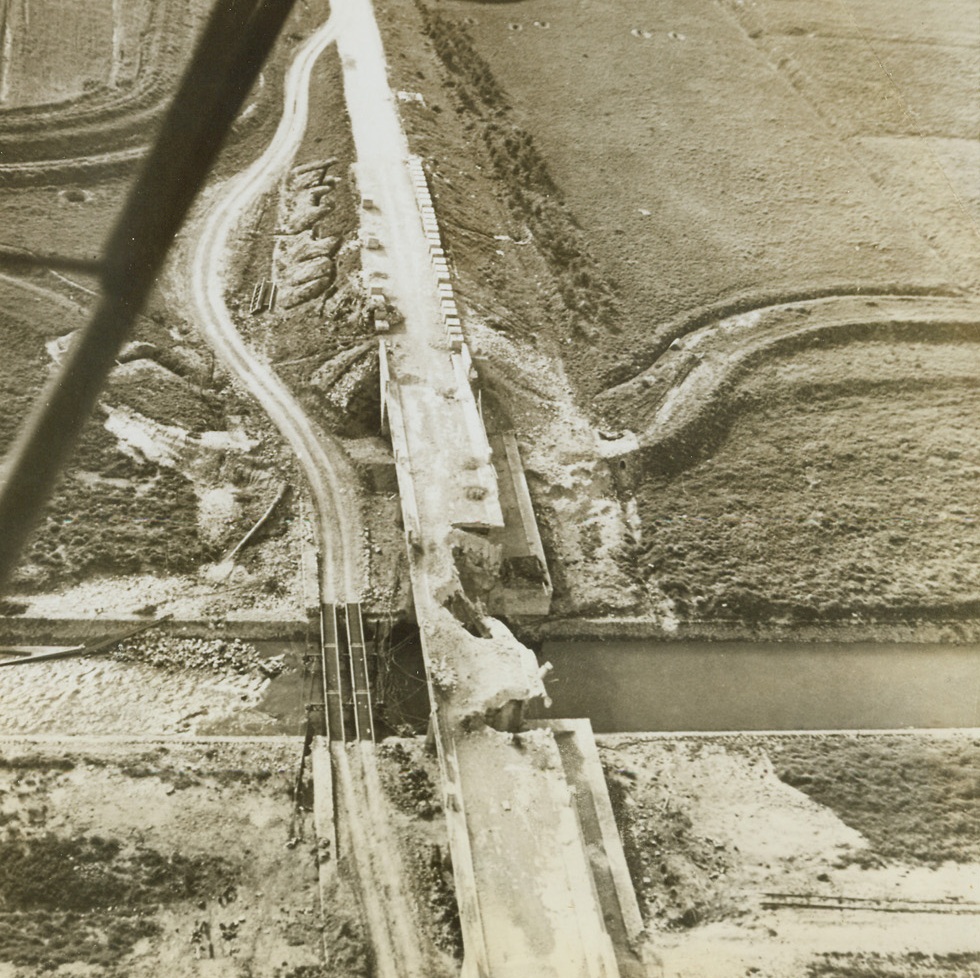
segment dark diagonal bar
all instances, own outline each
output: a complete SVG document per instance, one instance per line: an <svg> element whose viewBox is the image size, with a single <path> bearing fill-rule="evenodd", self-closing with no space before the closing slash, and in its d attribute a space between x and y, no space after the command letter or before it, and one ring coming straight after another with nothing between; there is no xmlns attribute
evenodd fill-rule
<svg viewBox="0 0 980 978"><path fill-rule="evenodd" d="M67 458L96 402L115 360L150 292L172 242L205 179L295 0L217 0L154 144L137 177L104 250L100 270L102 297L96 312L78 336L51 382L46 386L5 462L0 478L0 586L2 590Z"/></svg>

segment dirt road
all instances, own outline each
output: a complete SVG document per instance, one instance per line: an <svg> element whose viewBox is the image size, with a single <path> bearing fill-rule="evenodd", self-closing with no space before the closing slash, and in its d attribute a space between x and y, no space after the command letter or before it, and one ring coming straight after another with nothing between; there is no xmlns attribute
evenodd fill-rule
<svg viewBox="0 0 980 978"><path fill-rule="evenodd" d="M303 45L286 75L283 118L266 152L248 169L225 185L208 211L193 256L192 293L203 330L216 351L262 405L296 453L308 479L315 502L322 563L321 591L323 600L334 603L358 601L359 584L359 515L342 454L332 451L331 439L318 430L267 364L257 359L240 337L224 301L224 271L232 235L243 212L290 165L307 127L309 79L317 57L334 41L345 17L335 15ZM401 884L404 874L378 806L377 775L366 767L373 754L353 773L347 765L347 755L341 748L335 756L340 774L338 791L344 830L341 852L348 855L362 892L365 920L377 958L378 973L393 978L436 974L434 963L426 961Z"/></svg>
<svg viewBox="0 0 980 978"><path fill-rule="evenodd" d="M242 340L224 300L224 272L237 225L246 208L278 178L289 165L301 142L307 123L310 74L318 57L335 39L339 22L333 16L301 46L285 78L283 116L273 139L264 153L247 169L222 186L204 218L203 227L193 251L191 286L199 326L221 359L265 409L297 455L310 486L317 513L317 535L322 558L321 590L324 601L357 601L360 587L359 558L359 516L352 486L345 484L345 465L330 438L317 428L268 365L259 360Z"/></svg>

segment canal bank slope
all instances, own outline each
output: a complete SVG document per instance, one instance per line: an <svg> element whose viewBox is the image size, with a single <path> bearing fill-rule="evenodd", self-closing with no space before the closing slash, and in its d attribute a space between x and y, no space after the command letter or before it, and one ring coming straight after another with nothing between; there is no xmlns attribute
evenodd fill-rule
<svg viewBox="0 0 980 978"><path fill-rule="evenodd" d="M954 70L975 33L975 4L952 5L927 26L903 16L887 38L880 32L877 0L816 14L804 4L758 5L751 14L766 23L746 28L744 10L725 4L669 4L654 15L640 5L572 11L547 0L512 9L398 1L388 6L382 27L398 55L391 67L412 149L430 163L433 195L487 385L485 402L516 427L555 582L555 613L570 618L631 614L669 635L673 626L741 634L801 634L883 623L880 638L949 622L966 637L976 634L975 492L976 450L975 196L964 179L973 157L974 102L962 80L975 77L975 64ZM702 393L708 377L719 379L687 439L659 442L684 383ZM771 331L809 337L767 349L735 377L731 369ZM893 160L913 157L923 165L898 167ZM897 119L896 104L916 110Z"/></svg>
<svg viewBox="0 0 980 978"><path fill-rule="evenodd" d="M975 924L980 907L980 809L976 804L973 773L980 761L976 731L886 734L864 733L778 735L617 735L598 738L618 824L650 937L662 959L664 978L843 978L847 976L902 978L971 978L980 960L980 945Z"/></svg>

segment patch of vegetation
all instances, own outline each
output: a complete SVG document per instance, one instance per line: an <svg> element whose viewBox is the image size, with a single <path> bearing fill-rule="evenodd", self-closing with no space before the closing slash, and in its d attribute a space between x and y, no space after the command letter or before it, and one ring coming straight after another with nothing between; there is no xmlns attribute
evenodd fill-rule
<svg viewBox="0 0 980 978"><path fill-rule="evenodd" d="M934 866L948 860L965 863L980 861L980 740L935 740L894 736L838 736L788 737L765 742L778 777L834 811L845 823L865 835L871 850L852 854L850 860L865 865L892 859Z"/></svg>
<svg viewBox="0 0 980 978"><path fill-rule="evenodd" d="M461 110L477 121L496 175L506 189L510 208L529 229L555 280L562 302L568 311L573 328L588 336L593 323L615 326L618 314L613 285L604 275L589 250L586 237L565 202L534 139L514 118L506 96L487 63L477 52L466 25L418 2L426 33L431 39L438 55L453 79L453 88Z"/></svg>
<svg viewBox="0 0 980 978"><path fill-rule="evenodd" d="M98 754L80 754L68 759L39 756L35 762L32 757L14 758L14 762L23 761L21 766L47 770L68 770L78 763L97 768L113 768L125 777L134 779L155 778L179 790L201 786L207 782L214 782L221 785L260 785L269 781L275 772L269 767L229 767L227 759L216 751L209 751L204 754L205 763L180 765L178 756L170 759L171 751L162 747L124 762ZM291 777L286 777L283 782L291 788L293 783Z"/></svg>
<svg viewBox="0 0 980 978"><path fill-rule="evenodd" d="M427 850L416 848L411 853L412 871L428 908L428 916L431 921L432 938L437 947L461 962L463 958L463 937L456 896L451 858L448 850L439 845L430 845Z"/></svg>
<svg viewBox="0 0 980 978"><path fill-rule="evenodd" d="M385 785L396 806L404 812L425 819L431 819L442 811L438 798L436 787L426 769L415 762L411 755L401 743L382 744L381 753L388 763L384 765L383 772Z"/></svg>
<svg viewBox="0 0 980 978"><path fill-rule="evenodd" d="M109 968L117 964L130 953L140 939L156 937L161 931L160 925L150 917L130 913L92 914L35 912L31 913L0 914L0 960L22 967L34 967L37 972L50 972L64 964L79 962L93 966Z"/></svg>
<svg viewBox="0 0 980 978"><path fill-rule="evenodd" d="M274 974L274 978L332 978L333 973L327 966L318 964L308 964L284 968L280 967L275 970Z"/></svg>
<svg viewBox="0 0 980 978"><path fill-rule="evenodd" d="M120 774L132 779L155 778L168 783L176 790L181 790L202 785L202 779L193 773L185 770L172 767L159 767L140 764L127 764L119 767Z"/></svg>
<svg viewBox="0 0 980 978"><path fill-rule="evenodd" d="M360 919L348 909L331 907L324 915L323 926L323 944L327 951L328 962L323 978L370 978L374 973L369 944ZM299 978L322 978L315 970L311 976L299 972ZM342 898L343 891L334 890L333 896ZM291 978L290 972L285 968L283 978Z"/></svg>
<svg viewBox="0 0 980 978"><path fill-rule="evenodd" d="M199 536L196 518L197 501L191 482L175 471L159 468L153 480L139 487L86 480L75 470L65 477L47 508L45 517L28 550L27 557L33 568L22 571L18 583L40 587L79 580L91 573L189 572L217 554Z"/></svg>
<svg viewBox="0 0 980 978"><path fill-rule="evenodd" d="M119 840L92 835L72 839L49 832L29 837L15 831L0 842L0 960L46 972L71 961L110 968L131 952L138 941L156 936L161 930L153 915L159 905L209 897L235 883L238 873L228 860L210 855L165 854L148 847L127 848ZM52 767L52 758L36 756L29 759L7 759L5 766Z"/></svg>
<svg viewBox="0 0 980 978"><path fill-rule="evenodd" d="M911 374L875 380L888 349L872 344L788 359L783 374L777 364L762 368L724 402L703 427L722 426L718 446L710 458L694 452L685 465L648 478L638 493L644 540L633 556L641 574L673 599L679 613L691 619L832 621L856 617L873 620L966 619L980 615L980 568L968 557L980 542L980 523L974 517L974 480L980 468L980 397L974 384L958 378L974 348L958 346L910 349ZM863 361L867 376L837 377L850 360ZM950 350L959 354L960 368L938 369ZM942 383L914 376L932 366ZM803 384L791 374L793 366L810 371Z"/></svg>
<svg viewBox="0 0 980 978"><path fill-rule="evenodd" d="M669 929L685 929L730 914L731 908L723 906L719 888L714 881L724 875L730 861L727 850L696 832L689 815L665 803L654 819L649 817L649 811L638 807L633 790L636 775L632 770L604 766L606 783L632 881L646 919L657 921L657 926Z"/></svg>
<svg viewBox="0 0 980 978"><path fill-rule="evenodd" d="M197 500L192 483L180 473L148 462L138 462L122 453L96 417L85 429L76 462L60 481L27 550L25 564L18 573L17 584L22 587L37 589L80 580L90 573L181 573L195 570L201 563L218 555L197 532Z"/></svg>
<svg viewBox="0 0 980 978"><path fill-rule="evenodd" d="M34 296L17 289L11 284L0 282L0 301L2 308L0 315L0 343L4 352L4 368L0 381L0 394L3 400L3 410L0 414L0 455L8 450L35 397L47 374L47 357L44 347L45 340L65 332L65 326L56 322L56 313L65 314L56 305L34 302Z"/></svg>
<svg viewBox="0 0 980 978"><path fill-rule="evenodd" d="M902 955L879 954L870 952L852 953L825 953L808 966L806 978L980 978L980 954L973 952L956 952L948 954L929 954L914 952Z"/></svg>
<svg viewBox="0 0 980 978"><path fill-rule="evenodd" d="M127 367L125 374L118 371L111 376L106 397L112 404L126 407L160 423L179 426L192 433L221 428L223 424L221 405L216 396L197 387L157 362L163 355L158 352L157 359L136 361Z"/></svg>
<svg viewBox="0 0 980 978"><path fill-rule="evenodd" d="M31 753L27 755L15 755L9 756L0 754L0 770L62 771L62 772L74 769L76 765L75 758L58 755L48 755Z"/></svg>
<svg viewBox="0 0 980 978"><path fill-rule="evenodd" d="M126 852L118 841L93 835L74 839L47 833L30 839L10 839L0 842L0 901L6 910L56 912L71 911L82 913L119 907L129 908L204 896L226 884L234 874L231 864L218 856L189 856L176 852L166 855L148 847Z"/></svg>

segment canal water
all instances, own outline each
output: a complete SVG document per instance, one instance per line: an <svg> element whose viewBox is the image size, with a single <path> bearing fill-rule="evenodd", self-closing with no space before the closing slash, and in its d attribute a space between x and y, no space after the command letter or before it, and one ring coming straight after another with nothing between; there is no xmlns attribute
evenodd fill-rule
<svg viewBox="0 0 980 978"><path fill-rule="evenodd" d="M554 703L548 717L589 717L596 732L845 729L924 727L980 727L980 647L918 644L597 641L593 642L545 642L538 658L555 666L545 682Z"/></svg>
<svg viewBox="0 0 980 978"><path fill-rule="evenodd" d="M272 717L275 725L262 732L270 735L288 735L301 736L305 733L306 717L306 700L309 693L310 681L309 668L305 660L308 649L305 641L255 640L249 643L253 645L263 659L282 656L283 671L270 682L264 697L257 706L258 710ZM221 732L230 735L240 735L254 731L236 729L234 721L229 721L228 729Z"/></svg>

